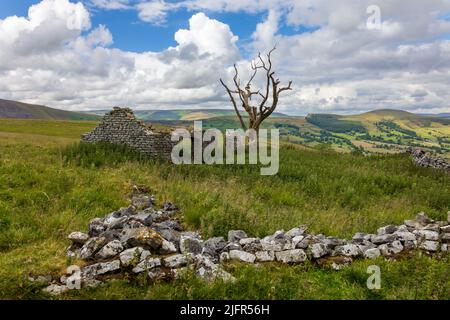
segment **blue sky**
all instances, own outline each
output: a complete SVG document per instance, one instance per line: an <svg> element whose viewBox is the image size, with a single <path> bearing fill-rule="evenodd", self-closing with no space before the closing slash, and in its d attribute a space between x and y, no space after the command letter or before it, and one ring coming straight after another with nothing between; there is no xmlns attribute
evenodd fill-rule
<svg viewBox="0 0 450 320"><path fill-rule="evenodd" d="M0 0L0 97L72 110L104 109L121 103L140 109L205 108L230 108L228 99L218 79L231 80L233 75L232 63L237 63L242 78L248 75L250 62L259 52L268 52L276 43L277 49L273 57L277 75L283 83L293 80L293 89L281 99L278 111L293 114L316 112L354 113L383 108L394 108L418 112L450 112L450 2L446 0L409 0L406 6L404 0L279 0L180 0L176 2L168 0L81 0L24 0L18 1ZM373 4L380 9L379 26L369 29L367 9ZM35 14L27 15L31 5Z"/></svg>
<svg viewBox="0 0 450 320"><path fill-rule="evenodd" d="M242 48L243 54L245 54L245 45L251 41L251 36L255 29L257 24L263 22L268 12L217 12L205 10L189 10L182 8L169 13L167 21L161 25L156 25L145 22L139 19L137 10L103 10L99 8L92 7L89 0L83 1L90 9L92 25L98 25L103 24L110 30L113 35L114 41L113 47L124 50L137 52L154 51L161 51L171 46L178 45L174 39L174 35L177 30L187 28L189 18L198 11L205 11L210 18L216 19L230 26L233 33L239 37L238 45ZM28 10L30 6L38 3L42 0L30 0L10 1L2 0L0 3L0 20L12 15L23 16L27 16ZM317 29L317 27L300 25L295 27L290 26L285 23L281 23L278 33L282 35L290 35L299 34Z"/></svg>

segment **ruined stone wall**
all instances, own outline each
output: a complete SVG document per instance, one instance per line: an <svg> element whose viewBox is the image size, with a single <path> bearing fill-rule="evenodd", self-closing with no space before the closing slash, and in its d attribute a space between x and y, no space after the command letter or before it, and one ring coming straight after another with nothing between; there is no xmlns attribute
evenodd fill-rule
<svg viewBox="0 0 450 320"><path fill-rule="evenodd" d="M136 119L131 109L115 107L111 112L107 113L97 127L91 132L82 136L81 141L89 143L106 142L116 144L124 145L150 156L158 157L169 158L174 144L171 140L171 134L166 132L159 132L152 130L141 121Z"/></svg>
<svg viewBox="0 0 450 320"><path fill-rule="evenodd" d="M412 149L408 150L411 152L413 162L417 165L423 167L430 167L432 168L446 171L450 173L450 163L447 162L443 159L438 157L434 157L429 154L427 154L424 150L417 148L416 149Z"/></svg>

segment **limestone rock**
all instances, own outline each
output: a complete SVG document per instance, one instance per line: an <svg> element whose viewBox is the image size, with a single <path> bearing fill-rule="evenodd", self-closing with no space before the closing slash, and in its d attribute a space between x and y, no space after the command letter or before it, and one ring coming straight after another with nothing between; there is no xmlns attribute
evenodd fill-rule
<svg viewBox="0 0 450 320"><path fill-rule="evenodd" d="M289 250L277 252L275 252L276 260L285 263L293 263L304 262L307 258L307 256L303 249L294 249L293 250Z"/></svg>
<svg viewBox="0 0 450 320"><path fill-rule="evenodd" d="M108 259L113 257L122 252L124 248L119 240L113 240L105 245L104 247L97 252L96 257L98 259Z"/></svg>
<svg viewBox="0 0 450 320"><path fill-rule="evenodd" d="M247 234L242 230L230 230L228 233L228 241L231 242L240 242L238 241L244 238L247 238Z"/></svg>
<svg viewBox="0 0 450 320"><path fill-rule="evenodd" d="M85 233L79 232L73 232L69 234L68 239L72 241L74 243L83 245L89 238L89 235Z"/></svg>
<svg viewBox="0 0 450 320"><path fill-rule="evenodd" d="M375 259L381 255L381 253L380 249L376 248L371 248L373 249L369 249L364 252L364 257L367 259Z"/></svg>
<svg viewBox="0 0 450 320"><path fill-rule="evenodd" d="M435 231L427 230L417 230L413 232L415 233L422 239L434 241L437 241L439 238L439 233Z"/></svg>
<svg viewBox="0 0 450 320"><path fill-rule="evenodd" d="M180 249L181 253L185 254L186 253L190 253L195 255L201 253L203 249L203 246L202 241L194 237L187 235L182 235L180 238Z"/></svg>
<svg viewBox="0 0 450 320"><path fill-rule="evenodd" d="M161 266L161 260L158 258L154 258L148 257L137 264L132 270L135 273L140 273Z"/></svg>
<svg viewBox="0 0 450 320"><path fill-rule="evenodd" d="M393 233L399 229L396 226L392 225L388 225L383 227L382 227L377 230L378 235L392 234Z"/></svg>
<svg viewBox="0 0 450 320"><path fill-rule="evenodd" d="M240 250L231 250L229 253L230 259L235 260L242 261L240 262L254 263L256 259L256 257L254 254L250 253Z"/></svg>
<svg viewBox="0 0 450 320"><path fill-rule="evenodd" d="M177 254L164 258L163 261L163 265L170 268L178 268L186 266L188 262L186 255L181 254Z"/></svg>
<svg viewBox="0 0 450 320"><path fill-rule="evenodd" d="M256 261L261 262L267 262L274 261L275 259L275 253L272 251L257 251L256 253L255 251Z"/></svg>
<svg viewBox="0 0 450 320"><path fill-rule="evenodd" d="M52 284L42 290L52 295L59 295L68 291L69 290L67 286L65 285Z"/></svg>
<svg viewBox="0 0 450 320"><path fill-rule="evenodd" d="M360 249L357 245L353 244L345 244L347 245L340 246L335 249L335 253L338 255L341 255L349 257L356 257L361 255L362 253Z"/></svg>
<svg viewBox="0 0 450 320"><path fill-rule="evenodd" d="M309 250L311 254L312 257L317 259L322 257L330 253L330 251L326 245L322 243L316 243L311 245L310 244Z"/></svg>
<svg viewBox="0 0 450 320"><path fill-rule="evenodd" d="M88 240L79 251L79 258L85 260L92 259L97 252L98 251L107 243L107 239L103 237L95 237Z"/></svg>
<svg viewBox="0 0 450 320"><path fill-rule="evenodd" d="M420 243L419 248L420 248L424 250L434 252L438 250L439 246L439 243L440 242L427 240Z"/></svg>
<svg viewBox="0 0 450 320"><path fill-rule="evenodd" d="M379 235L372 237L371 242L375 244L379 244L388 243L396 240L396 235L394 234L386 234L382 235Z"/></svg>
<svg viewBox="0 0 450 320"><path fill-rule="evenodd" d="M122 266L126 267L130 266L134 266L136 265L147 257L151 255L149 251L145 250L141 247L135 247L126 250L120 253L119 259L120 259Z"/></svg>

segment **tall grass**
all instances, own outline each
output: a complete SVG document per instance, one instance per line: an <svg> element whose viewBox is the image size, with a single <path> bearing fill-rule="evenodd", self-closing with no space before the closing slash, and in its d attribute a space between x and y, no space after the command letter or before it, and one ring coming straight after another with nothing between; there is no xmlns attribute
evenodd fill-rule
<svg viewBox="0 0 450 320"><path fill-rule="evenodd" d="M0 139L0 292L0 296L21 298L42 297L42 293L25 280L29 272L39 274L58 273L70 263L63 255L68 244L66 235L75 230L85 230L87 222L94 217L102 216L126 204L131 184L147 184L157 196L158 201L170 200L181 206L183 222L187 228L199 229L204 236L225 235L229 229L244 229L249 235L262 236L281 228L288 229L300 224L308 224L312 232L348 237L358 231L374 232L379 226L391 223L398 224L423 210L436 219L444 219L450 207L450 176L433 170L414 167L407 155L392 155L368 157L358 154L339 154L329 150L307 150L292 146L283 146L280 153L280 170L277 176L260 176L258 166L246 165L175 165L158 160L151 160L125 148L102 144L96 145L76 144L61 146L37 144ZM73 293L77 297L105 297L166 298L206 298L210 297L235 298L439 298L450 297L442 287L443 271L449 265L423 257L419 257L411 262L381 262L392 281L379 296L366 291L361 279L365 261L353 266L343 273L337 273L306 266L287 268L275 265L259 269L251 267L236 268L229 266L238 278L237 287L203 284L193 277L178 281L173 285L162 284L152 287L124 282L114 282L102 288ZM415 265L419 268L434 270L416 282L410 281L406 272L413 272ZM394 290L394 283L400 286L400 290Z"/></svg>

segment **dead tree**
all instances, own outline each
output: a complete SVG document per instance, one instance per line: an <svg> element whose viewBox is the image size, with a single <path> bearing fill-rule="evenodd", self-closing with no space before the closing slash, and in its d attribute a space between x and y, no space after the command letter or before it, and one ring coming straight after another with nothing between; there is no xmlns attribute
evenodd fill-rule
<svg viewBox="0 0 450 320"><path fill-rule="evenodd" d="M235 73L233 78L234 88L233 90L226 85L222 79L219 80L226 90L230 98L238 118L241 126L244 130L251 129L258 131L262 122L270 116L274 111L278 104L280 94L284 91L291 90L292 80L286 87L279 87L280 83L279 79L275 77L275 73L272 69L271 55L276 48L274 47L266 56L266 61L259 52L257 61L250 64L253 72L245 87L241 89L241 84L236 64L234 66ZM252 90L252 82L260 69L265 72L265 81L263 89ZM243 109L248 115L248 125L246 125L244 120L238 107L237 96ZM253 105L252 96L257 96L259 100Z"/></svg>

